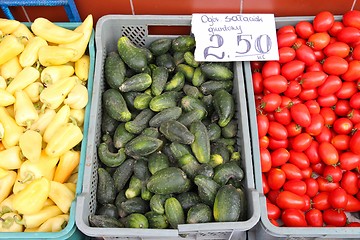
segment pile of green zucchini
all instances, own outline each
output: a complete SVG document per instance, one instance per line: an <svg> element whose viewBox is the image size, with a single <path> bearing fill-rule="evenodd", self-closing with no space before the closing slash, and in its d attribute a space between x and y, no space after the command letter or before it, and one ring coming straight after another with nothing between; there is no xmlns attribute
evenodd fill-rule
<svg viewBox="0 0 360 240"><path fill-rule="evenodd" d="M119 38L116 52L109 52L105 58L104 73L106 88L102 96L103 111L101 128L102 138L97 150L99 160L97 194L97 212L89 216L90 225L96 227L107 227L154 228L158 229L177 228L177 224L194 223L241 221L247 219L246 197L242 182L244 175L236 139L238 128L235 116L235 100L232 94L233 82L232 63L198 63L194 58L195 39L191 36L180 36L174 39L166 38L153 41L148 48L137 47L126 36Z"/></svg>

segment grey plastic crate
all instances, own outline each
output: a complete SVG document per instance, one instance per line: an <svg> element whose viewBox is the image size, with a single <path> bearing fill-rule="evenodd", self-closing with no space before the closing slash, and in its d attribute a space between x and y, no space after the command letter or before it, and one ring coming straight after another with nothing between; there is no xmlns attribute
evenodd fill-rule
<svg viewBox="0 0 360 240"><path fill-rule="evenodd" d="M248 123L248 118L245 95L245 90L242 67L241 63L234 64L234 92L237 102L237 117L239 122L238 143L241 150L241 155L246 176L244 180L248 202L248 220L239 222L215 223L193 224L183 224L178 226L178 229L167 229L163 230L151 229L109 228L97 228L89 226L88 216L96 211L96 196L98 159L97 158L96 148L100 141L101 129L101 116L102 112L101 97L105 87L103 74L104 70L103 67L105 58L108 52L116 50L117 45L117 41L121 36L126 35L134 43L139 46L146 46L151 42L157 39L166 37L173 38L177 36L171 35L149 35L148 30L148 26L190 26L191 22L191 16L151 16L147 15L143 16L108 15L101 18L97 23L95 40L96 44L96 63L95 67L92 108L90 114L90 125L88 135L88 142L82 193L77 200L77 209L76 222L79 229L85 234L89 236L108 238L125 239L185 239L216 239L220 240L225 239L246 239L246 231L254 227L260 218L259 195L255 188L253 173L252 159L250 145L250 135Z"/></svg>
<svg viewBox="0 0 360 240"><path fill-rule="evenodd" d="M252 82L252 74L249 62L244 62L243 65L244 69L247 100L250 126L252 150L255 181L256 187L260 193L260 204L261 214L259 223L253 228L249 234L249 240L260 239L264 240L283 239L297 239L301 240L320 239L360 239L360 227L323 227L319 228L311 227L277 227L270 223L267 216L266 199L263 194L262 183L262 179L260 159L260 154L258 138L258 132L256 118L256 113L254 93ZM276 27L279 28L286 25L294 25L300 21L312 21L314 17L310 16L306 16L304 17L275 17ZM340 20L341 16L336 16L335 19Z"/></svg>

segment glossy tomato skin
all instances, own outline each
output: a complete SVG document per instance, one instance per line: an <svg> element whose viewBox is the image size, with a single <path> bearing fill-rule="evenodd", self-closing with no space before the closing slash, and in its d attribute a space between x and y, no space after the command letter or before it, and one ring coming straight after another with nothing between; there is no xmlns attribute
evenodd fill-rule
<svg viewBox="0 0 360 240"><path fill-rule="evenodd" d="M308 167L301 170L302 177L305 179L307 178L311 178L313 173L311 166Z"/></svg>
<svg viewBox="0 0 360 240"><path fill-rule="evenodd" d="M301 84L304 89L312 89L318 87L324 83L328 76L325 72L307 72L303 74L301 80Z"/></svg>
<svg viewBox="0 0 360 240"><path fill-rule="evenodd" d="M301 180L287 180L283 186L283 188L285 191L289 191L296 194L300 196L305 195L307 188L307 186L305 182Z"/></svg>
<svg viewBox="0 0 360 240"><path fill-rule="evenodd" d="M335 21L332 27L328 30L329 34L333 37L336 37L339 32L345 27L343 23L341 22L343 21Z"/></svg>
<svg viewBox="0 0 360 240"><path fill-rule="evenodd" d="M272 137L278 140L284 140L288 138L286 127L281 124L275 121L270 121L269 123L268 134Z"/></svg>
<svg viewBox="0 0 360 240"><path fill-rule="evenodd" d="M274 204L276 204L276 199L280 192L280 190L271 190L267 193L266 197L268 197L265 199Z"/></svg>
<svg viewBox="0 0 360 240"><path fill-rule="evenodd" d="M353 59L358 60L360 60L360 45L358 45L354 47L352 53L352 55L351 55Z"/></svg>
<svg viewBox="0 0 360 240"><path fill-rule="evenodd" d="M259 147L262 148L268 148L269 144L269 138L266 136L262 136L264 137L259 138Z"/></svg>
<svg viewBox="0 0 360 240"><path fill-rule="evenodd" d="M360 77L360 60L353 60L349 62L348 70L343 74L341 75L341 79L343 79L345 81L355 81L359 79Z"/></svg>
<svg viewBox="0 0 360 240"><path fill-rule="evenodd" d="M347 198L348 199L346 207L345 206L344 211L349 212L356 212L360 211L360 202L357 198L352 195L349 195L348 193Z"/></svg>
<svg viewBox="0 0 360 240"><path fill-rule="evenodd" d="M312 198L313 206L313 208L320 210L325 210L331 208L331 205L329 201L329 192L320 192Z"/></svg>
<svg viewBox="0 0 360 240"><path fill-rule="evenodd" d="M313 25L315 32L325 32L329 30L332 26L333 25L335 20L333 15L331 12L327 11L323 11L317 14L316 15L313 21Z"/></svg>
<svg viewBox="0 0 360 240"><path fill-rule="evenodd" d="M350 145L350 141L351 137L348 135L344 135L338 134L340 135L336 135L332 138L331 143L336 149L340 151L344 151L348 149L349 149ZM341 164L341 157L339 157L339 160Z"/></svg>
<svg viewBox="0 0 360 240"><path fill-rule="evenodd" d="M271 168L272 167L271 162L271 155L268 149L264 148L260 148L260 156L261 166L262 172L268 172Z"/></svg>
<svg viewBox="0 0 360 240"><path fill-rule="evenodd" d="M319 114L320 112L320 106L317 102L316 100L309 100L304 103L308 109L311 115L312 114Z"/></svg>
<svg viewBox="0 0 360 240"><path fill-rule="evenodd" d="M337 103L338 99L336 95L334 94L330 94L332 95L323 96L319 96L317 99L318 102L321 107L331 107L335 105Z"/></svg>
<svg viewBox="0 0 360 240"><path fill-rule="evenodd" d="M320 143L325 142L331 142L331 140L333 137L334 136L332 130L331 131L328 127L324 127L322 132L319 135L315 136L316 141Z"/></svg>
<svg viewBox="0 0 360 240"><path fill-rule="evenodd" d="M322 212L320 210L313 208L314 209L310 209L307 213L306 211L305 216L307 222L309 226L316 227L322 227L323 225L323 219Z"/></svg>
<svg viewBox="0 0 360 240"><path fill-rule="evenodd" d="M343 17L342 21L345 26L349 26L354 27L360 29L360 11L356 10L352 10L347 12L343 15Z"/></svg>
<svg viewBox="0 0 360 240"><path fill-rule="evenodd" d="M280 63L276 61L268 61L266 62L265 62L262 68L261 72L264 79L271 76L278 75L280 74L280 68L281 70Z"/></svg>
<svg viewBox="0 0 360 240"><path fill-rule="evenodd" d="M267 112L272 112L280 106L282 100L280 94L270 93L262 97L261 105L260 103L262 109Z"/></svg>
<svg viewBox="0 0 360 240"><path fill-rule="evenodd" d="M337 56L330 56L326 58L323 64L323 71L328 74L330 75L334 75L338 76L345 73L348 69L348 63L344 58Z"/></svg>
<svg viewBox="0 0 360 240"><path fill-rule="evenodd" d="M281 215L281 211L280 208L270 202L268 202L266 203L267 207L267 214L269 219L273 219L275 220L279 219Z"/></svg>
<svg viewBox="0 0 360 240"><path fill-rule="evenodd" d="M321 161L319 156L318 151L319 143L316 141L312 141L310 145L304 152L308 158L311 164L315 164L320 162Z"/></svg>
<svg viewBox="0 0 360 240"><path fill-rule="evenodd" d="M278 190L282 187L286 180L286 176L284 172L280 169L278 168L271 168L267 175L267 181L270 188L270 189L274 190Z"/></svg>
<svg viewBox="0 0 360 240"><path fill-rule="evenodd" d="M306 67L305 72L319 71L323 71L322 64L319 62L315 62L313 65Z"/></svg>
<svg viewBox="0 0 360 240"><path fill-rule="evenodd" d="M339 187L340 186L339 182L331 182L326 179L323 177L319 177L315 180L317 180L319 187L319 191L322 192L330 192L335 189Z"/></svg>
<svg viewBox="0 0 360 240"><path fill-rule="evenodd" d="M255 72L253 73L252 74L252 80L254 92L255 94L259 94L262 93L264 87L263 86L263 78L260 72Z"/></svg>
<svg viewBox="0 0 360 240"><path fill-rule="evenodd" d="M302 131L302 127L294 122L292 122L287 125L286 126L286 127L288 133L288 137L293 137L299 135Z"/></svg>
<svg viewBox="0 0 360 240"><path fill-rule="evenodd" d="M308 39L307 44L309 46L314 50L321 50L327 46L330 42L330 35L326 32L318 32L320 33L315 33L311 35Z"/></svg>
<svg viewBox="0 0 360 240"><path fill-rule="evenodd" d="M281 75L285 77L286 79L290 81L295 79L303 73L305 69L305 64L303 61L297 60L292 60L292 61L285 63L281 68Z"/></svg>
<svg viewBox="0 0 360 240"><path fill-rule="evenodd" d="M323 212L323 219L325 224L332 226L338 227L342 227L346 225L347 219L346 215L343 210L328 209Z"/></svg>
<svg viewBox="0 0 360 240"><path fill-rule="evenodd" d="M311 198L315 196L318 192L319 186L318 187L318 182L313 178L306 178L308 179L304 179L304 181L306 185L306 195L307 195Z"/></svg>
<svg viewBox="0 0 360 240"><path fill-rule="evenodd" d="M293 46L297 38L297 37L296 33L292 32L287 32L283 33L277 34L277 38L278 48L286 47L290 47Z"/></svg>
<svg viewBox="0 0 360 240"><path fill-rule="evenodd" d="M335 121L337 118L337 117L333 109L329 107L324 107L320 109L320 113L324 119L324 124L328 126L332 126Z"/></svg>
<svg viewBox="0 0 360 240"><path fill-rule="evenodd" d="M342 178L342 170L339 166L327 165L326 165L324 169L323 174L322 174L324 178L330 182L340 182Z"/></svg>
<svg viewBox="0 0 360 240"><path fill-rule="evenodd" d="M279 208L284 209L301 209L304 207L305 203L304 199L300 196L292 192L284 190L285 191L281 191L276 199L276 204Z"/></svg>
<svg viewBox="0 0 360 240"><path fill-rule="evenodd" d="M304 213L301 210L297 209L285 209L282 214L281 219L286 227L306 227L307 225L307 224Z"/></svg>
<svg viewBox="0 0 360 240"><path fill-rule="evenodd" d="M333 56L337 56L342 58L346 58L349 55L350 51L350 46L347 44L346 43L337 41L328 45L328 46L324 48L324 54L328 57Z"/></svg>
<svg viewBox="0 0 360 240"><path fill-rule="evenodd" d="M351 108L356 109L360 109L360 92L359 92L355 93L355 94L351 96L349 103L351 107Z"/></svg>
<svg viewBox="0 0 360 240"><path fill-rule="evenodd" d="M338 152L334 146L329 142L321 142L318 149L320 158L325 164L329 165L333 165L337 164L339 160L339 156Z"/></svg>
<svg viewBox="0 0 360 240"><path fill-rule="evenodd" d="M306 101L316 99L318 96L317 89L315 88L311 88L313 89L302 89L302 90L299 95L299 97L302 101Z"/></svg>
<svg viewBox="0 0 360 240"><path fill-rule="evenodd" d="M351 109L347 115L347 117L351 120L354 125L358 124L359 122L360 124L360 110L358 109L352 109L352 111Z"/></svg>
<svg viewBox="0 0 360 240"><path fill-rule="evenodd" d="M351 43L358 42L360 39L360 30L354 27L344 27L337 35L337 39L342 42L344 42L348 44L353 44Z"/></svg>
<svg viewBox="0 0 360 240"><path fill-rule="evenodd" d="M353 124L350 119L346 118L340 118L336 119L333 125L333 127L334 131L338 134L342 134L346 135L350 133L352 131L353 125Z"/></svg>
<svg viewBox="0 0 360 240"><path fill-rule="evenodd" d="M305 44L302 45L296 49L296 59L300 60L305 66L309 66L313 65L316 61L317 60L316 57L314 50Z"/></svg>
<svg viewBox="0 0 360 240"><path fill-rule="evenodd" d="M355 195L359 190L359 188L357 184L358 177L357 176L354 172L350 171L346 171L343 175L341 182L341 186L347 193L351 195Z"/></svg>
<svg viewBox="0 0 360 240"><path fill-rule="evenodd" d="M289 141L288 139L280 140L275 139L271 137L269 137L269 144L268 148L272 150L275 150L279 148L287 148L289 145Z"/></svg>
<svg viewBox="0 0 360 240"><path fill-rule="evenodd" d="M301 152L305 151L311 144L312 142L312 138L310 134L308 133L302 133L294 137L294 138L292 142L292 149L296 151Z"/></svg>
<svg viewBox="0 0 360 240"><path fill-rule="evenodd" d="M342 80L337 76L333 75L329 75L324 82L324 83L317 88L317 93L318 91L319 96L325 96L336 93L341 87L342 85Z"/></svg>
<svg viewBox="0 0 360 240"><path fill-rule="evenodd" d="M305 104L300 103L292 106L290 109L291 116L294 122L298 124L303 127L308 127L311 123L311 116L309 111Z"/></svg>
<svg viewBox="0 0 360 240"><path fill-rule="evenodd" d="M348 195L346 191L344 189L340 188L336 188L330 192L329 199L330 205L331 203L332 208L337 209L343 209L347 206L348 200Z"/></svg>
<svg viewBox="0 0 360 240"><path fill-rule="evenodd" d="M279 63L283 64L291 61L295 59L296 55L295 50L293 48L289 47L282 47L281 49L280 47L278 51L279 55Z"/></svg>
<svg viewBox="0 0 360 240"><path fill-rule="evenodd" d="M285 148L279 148L275 150L271 153L271 163L272 167L278 167L284 164L289 160L290 156L290 155L289 151Z"/></svg>
<svg viewBox="0 0 360 240"><path fill-rule="evenodd" d="M357 86L355 82L343 82L342 86L341 87L336 93L336 97L340 99L347 99L351 98L354 94L358 92Z"/></svg>
<svg viewBox="0 0 360 240"><path fill-rule="evenodd" d="M299 180L303 178L301 170L295 165L291 163L286 163L282 165L281 164L281 169L285 174L286 175L286 179L291 180Z"/></svg>
<svg viewBox="0 0 360 240"><path fill-rule="evenodd" d="M291 122L291 118L290 111L288 108L281 108L283 109L279 109L274 112L274 117L276 121L286 126L287 125Z"/></svg>
<svg viewBox="0 0 360 240"><path fill-rule="evenodd" d="M295 165L300 169L304 169L310 166L310 162L308 158L305 153L301 152L293 151L295 150L290 150L290 155L289 162Z"/></svg>
<svg viewBox="0 0 360 240"><path fill-rule="evenodd" d="M344 99L339 99L336 103L334 109L335 114L341 117L343 117L347 115L351 109L351 107L349 101Z"/></svg>
<svg viewBox="0 0 360 240"><path fill-rule="evenodd" d="M325 125L324 124L324 119L321 114L317 113L318 114L312 114L311 117L311 124L307 127L305 129L306 133L307 133L311 136L315 136L319 135L322 131Z"/></svg>
<svg viewBox="0 0 360 240"><path fill-rule="evenodd" d="M298 96L300 94L301 90L301 86L298 81L294 80L290 81L289 81L287 89L285 90L284 95L290 98L294 98Z"/></svg>
<svg viewBox="0 0 360 240"><path fill-rule="evenodd" d="M349 171L354 169L360 166L360 155L354 153L350 151L346 151L346 152L341 153L339 157L339 161L341 169Z"/></svg>
<svg viewBox="0 0 360 240"><path fill-rule="evenodd" d="M310 22L306 21L300 21L296 23L295 28L296 34L300 37L304 39L308 39L314 32L314 28L312 24Z"/></svg>
<svg viewBox="0 0 360 240"><path fill-rule="evenodd" d="M287 88L287 80L284 76L280 75L274 75L263 79L263 86L270 92L279 94L284 92Z"/></svg>
<svg viewBox="0 0 360 240"><path fill-rule="evenodd" d="M360 132L358 129L352 137L351 136L350 145L350 150L354 153L360 155Z"/></svg>
<svg viewBox="0 0 360 240"><path fill-rule="evenodd" d="M264 61L252 61L251 60L250 65L252 72L260 72L262 68L263 64L264 66Z"/></svg>
<svg viewBox="0 0 360 240"><path fill-rule="evenodd" d="M266 194L270 191L270 188L268 183L267 178L264 174L263 172L262 174L262 185L263 193Z"/></svg>
<svg viewBox="0 0 360 240"><path fill-rule="evenodd" d="M258 134L259 139L260 138L266 135L268 131L269 127L269 121L267 116L262 114L258 114L257 117Z"/></svg>
<svg viewBox="0 0 360 240"><path fill-rule="evenodd" d="M326 166L321 160L320 162L313 164L312 163L310 167L312 168L313 172L319 175L322 175L325 167Z"/></svg>

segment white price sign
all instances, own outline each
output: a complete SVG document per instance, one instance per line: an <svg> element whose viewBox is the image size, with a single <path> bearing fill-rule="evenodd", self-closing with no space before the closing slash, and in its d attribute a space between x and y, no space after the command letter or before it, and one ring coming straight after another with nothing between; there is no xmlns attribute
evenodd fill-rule
<svg viewBox="0 0 360 240"><path fill-rule="evenodd" d="M274 14L192 14L192 31L196 40L195 59L198 61L253 61L279 60L278 52Z"/></svg>

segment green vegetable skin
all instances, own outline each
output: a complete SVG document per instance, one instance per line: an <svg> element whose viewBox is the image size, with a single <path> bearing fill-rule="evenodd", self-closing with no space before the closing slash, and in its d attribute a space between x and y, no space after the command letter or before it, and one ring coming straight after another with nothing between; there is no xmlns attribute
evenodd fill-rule
<svg viewBox="0 0 360 240"><path fill-rule="evenodd" d="M107 227L155 228L153 229L177 228L178 224L234 221L241 221L246 219L246 201L241 182L245 174L240 167L240 159L234 156L240 152L236 147L237 122L234 118L235 110L235 101L231 92L233 87L233 74L229 67L219 63L206 63L196 62L193 55L196 40L191 36L182 36L172 39L159 39L151 43L147 49L137 47L126 37L119 38L117 52L109 54L104 74L110 80L103 94L104 121L102 125L102 142L98 147L98 154L101 165L108 168L100 170L98 193L98 202L103 207L98 209L102 213L119 219L105 219L97 216L91 217L95 225ZM125 67L114 70L116 62Z"/></svg>

